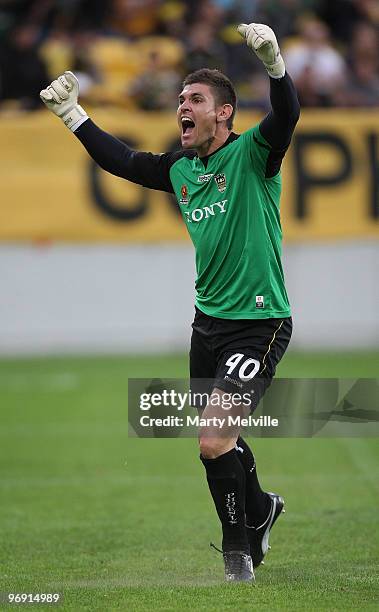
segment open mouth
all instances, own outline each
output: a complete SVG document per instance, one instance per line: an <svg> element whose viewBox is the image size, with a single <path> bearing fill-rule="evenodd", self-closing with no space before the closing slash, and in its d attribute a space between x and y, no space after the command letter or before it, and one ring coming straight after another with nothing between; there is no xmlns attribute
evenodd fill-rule
<svg viewBox="0 0 379 612"><path fill-rule="evenodd" d="M195 124L191 118L187 117L182 117L181 121L182 129L182 134L186 136L188 136L192 133L194 128L195 128Z"/></svg>

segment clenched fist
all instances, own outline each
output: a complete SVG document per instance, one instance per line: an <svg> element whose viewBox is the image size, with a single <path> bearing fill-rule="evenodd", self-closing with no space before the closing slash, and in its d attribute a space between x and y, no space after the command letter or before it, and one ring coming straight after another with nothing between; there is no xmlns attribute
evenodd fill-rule
<svg viewBox="0 0 379 612"><path fill-rule="evenodd" d="M56 79L45 89L40 92L40 96L46 107L63 120L66 126L74 132L88 117L87 113L84 110L78 103L79 87L79 83L75 75L71 71L67 71Z"/></svg>
<svg viewBox="0 0 379 612"><path fill-rule="evenodd" d="M275 34L269 26L262 24L250 23L252 24L240 24L237 29L238 31L246 40L247 45L252 49L265 66L267 71L272 78L282 78L285 74L285 66Z"/></svg>

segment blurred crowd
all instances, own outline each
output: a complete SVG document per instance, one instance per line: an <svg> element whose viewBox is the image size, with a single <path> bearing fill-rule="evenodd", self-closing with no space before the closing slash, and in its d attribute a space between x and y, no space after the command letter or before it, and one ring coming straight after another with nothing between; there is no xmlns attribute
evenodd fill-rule
<svg viewBox="0 0 379 612"><path fill-rule="evenodd" d="M174 108L184 75L200 67L218 68L226 73L236 85L241 107L266 110L268 103L268 80L262 66L235 30L238 23L261 22L270 25L277 34L288 71L296 82L302 107L379 107L379 0L0 0L0 108L39 109L41 105L38 95L40 89L66 69L73 70L80 80L81 99L95 105L111 104L133 109L162 110Z"/></svg>

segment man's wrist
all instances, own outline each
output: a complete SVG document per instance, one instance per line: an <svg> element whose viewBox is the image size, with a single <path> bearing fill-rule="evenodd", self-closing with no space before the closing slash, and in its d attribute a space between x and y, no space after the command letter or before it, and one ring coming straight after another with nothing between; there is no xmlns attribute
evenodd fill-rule
<svg viewBox="0 0 379 612"><path fill-rule="evenodd" d="M284 60L280 54L275 63L271 64L264 64L267 71L270 77L275 79L279 79L284 77L286 72Z"/></svg>
<svg viewBox="0 0 379 612"><path fill-rule="evenodd" d="M74 106L61 117L64 123L70 130L74 132L83 123L89 118L86 112L79 104L77 104Z"/></svg>

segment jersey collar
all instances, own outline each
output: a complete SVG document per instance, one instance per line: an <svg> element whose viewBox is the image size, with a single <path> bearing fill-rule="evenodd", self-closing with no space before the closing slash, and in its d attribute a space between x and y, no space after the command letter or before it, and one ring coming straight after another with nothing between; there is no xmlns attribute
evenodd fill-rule
<svg viewBox="0 0 379 612"><path fill-rule="evenodd" d="M233 132L231 132L226 141L218 148L210 154L206 156L202 157L201 157L196 156L203 164L206 169L209 158L217 153L223 148L235 140L239 138L239 134L237 134Z"/></svg>

